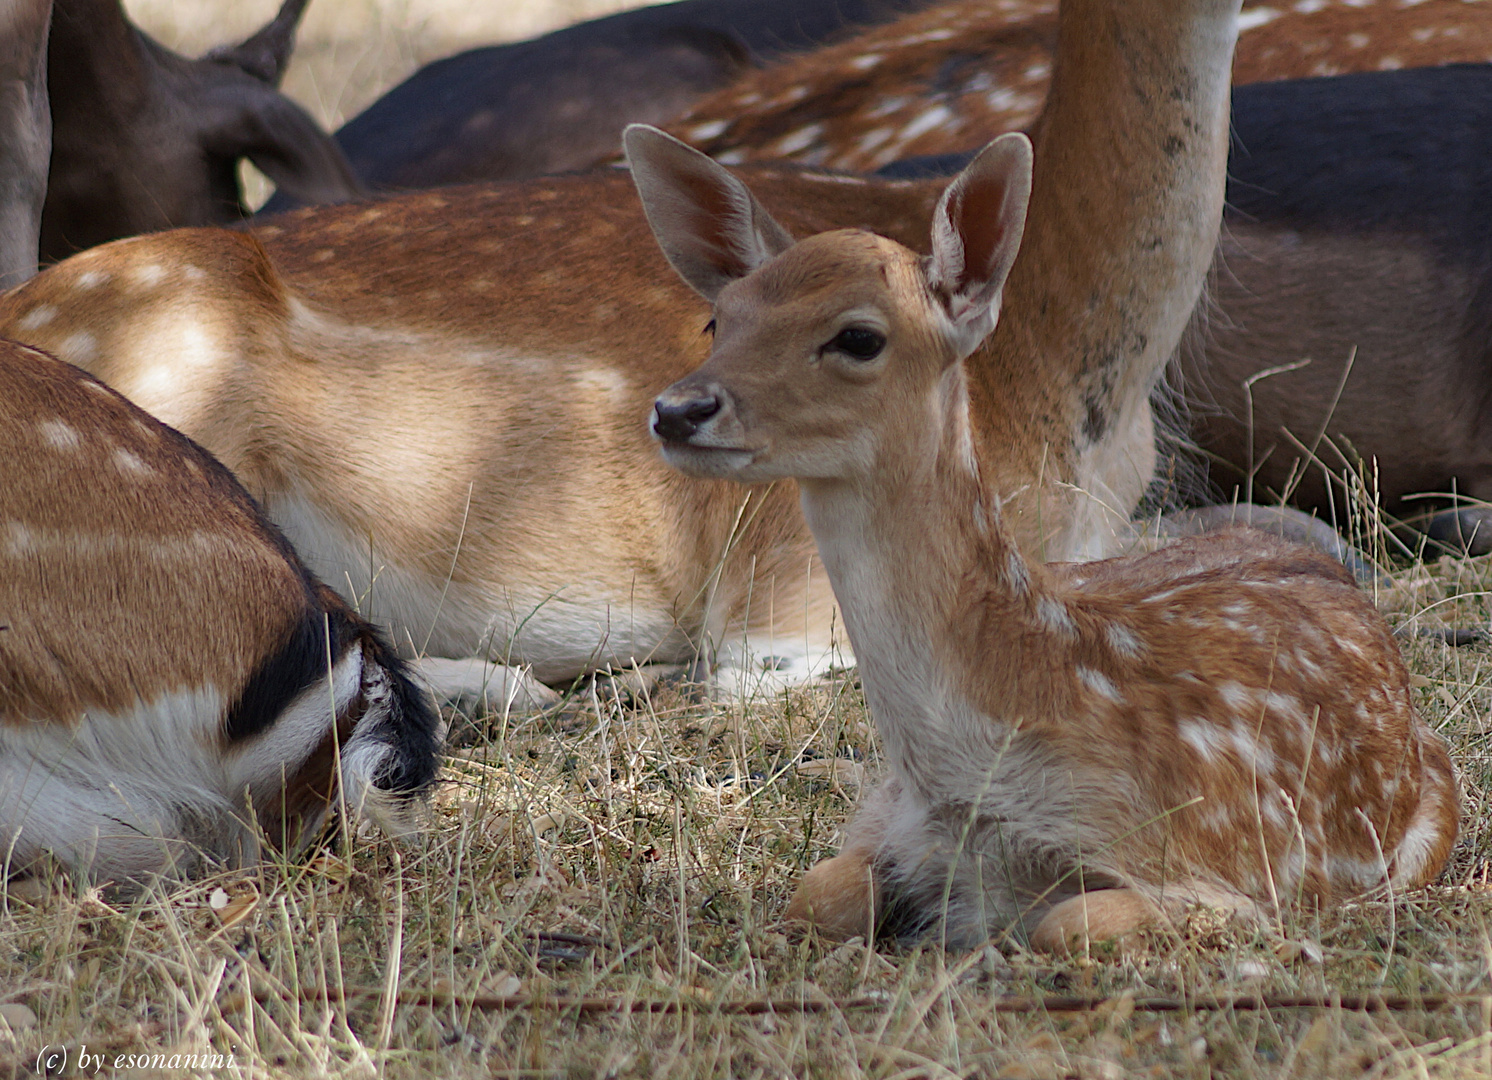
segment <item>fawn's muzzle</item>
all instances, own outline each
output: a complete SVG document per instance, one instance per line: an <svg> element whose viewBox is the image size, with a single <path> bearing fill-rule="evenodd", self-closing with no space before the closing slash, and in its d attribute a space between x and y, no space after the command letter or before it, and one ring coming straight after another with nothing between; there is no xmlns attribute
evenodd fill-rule
<svg viewBox="0 0 1492 1080"><path fill-rule="evenodd" d="M702 425L720 412L721 404L719 396L713 393L703 393L675 399L667 395L659 397L655 402L651 423L654 436L663 442L686 442L696 434Z"/></svg>

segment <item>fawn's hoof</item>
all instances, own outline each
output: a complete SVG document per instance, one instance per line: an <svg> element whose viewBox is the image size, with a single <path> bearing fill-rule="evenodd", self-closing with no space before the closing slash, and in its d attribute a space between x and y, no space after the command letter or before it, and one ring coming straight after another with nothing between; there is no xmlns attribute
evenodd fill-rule
<svg viewBox="0 0 1492 1080"><path fill-rule="evenodd" d="M864 853L846 853L816 864L801 880L784 916L787 921L815 929L824 938L843 940L858 936L869 940L874 929L875 895L870 857Z"/></svg>
<svg viewBox="0 0 1492 1080"><path fill-rule="evenodd" d="M1137 892L1127 889L1106 889L1081 894L1053 906L1039 922L1030 937L1030 945L1034 950L1057 953L1079 953L1092 943L1111 940L1118 941L1155 924L1161 913L1154 903Z"/></svg>

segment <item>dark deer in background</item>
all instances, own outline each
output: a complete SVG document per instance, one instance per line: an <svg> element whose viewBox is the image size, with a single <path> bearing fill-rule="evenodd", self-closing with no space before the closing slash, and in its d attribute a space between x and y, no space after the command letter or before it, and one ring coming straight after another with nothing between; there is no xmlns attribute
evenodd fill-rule
<svg viewBox="0 0 1492 1080"><path fill-rule="evenodd" d="M0 0L0 288L10 288L36 273L43 202L46 194L51 142L51 124L47 91L46 47L52 0Z"/></svg>
<svg viewBox="0 0 1492 1080"><path fill-rule="evenodd" d="M1405 500L1416 493L1457 494L1492 501L1492 214L1485 194L1492 189L1492 66L1474 65L1354 75L1240 88L1236 95L1227 216L1209 305L1200 310L1180 363L1194 439L1215 463L1212 477L1229 488L1252 477L1255 495L1289 493L1293 502L1345 522L1346 491L1325 476L1364 463L1367 491L1395 516L1411 517L1436 504ZM1492 549L1492 512L1473 507L1432 519L1431 535L1481 551Z"/></svg>
<svg viewBox="0 0 1492 1080"><path fill-rule="evenodd" d="M517 178L580 168L620 153L620 130L629 122L665 123L685 113L701 97L730 84L752 67L817 47L856 28L889 20L931 0L684 0L678 3L655 4L570 26L532 40L475 49L428 64L344 125L335 135L360 179L372 190L408 190L483 180ZM273 212L296 205L289 192L278 192L266 209Z"/></svg>
<svg viewBox="0 0 1492 1080"><path fill-rule="evenodd" d="M189 60L164 48L128 22L118 0L56 0L48 56L53 132L51 168L42 226L41 258L48 262L111 239L178 226L234 223L246 216L236 171L239 160L247 157L278 186L305 203L340 202L356 197L362 190L334 141L304 110L275 89L288 61L295 26L308 0L287 0L274 20L239 46L215 50L200 60Z"/></svg>

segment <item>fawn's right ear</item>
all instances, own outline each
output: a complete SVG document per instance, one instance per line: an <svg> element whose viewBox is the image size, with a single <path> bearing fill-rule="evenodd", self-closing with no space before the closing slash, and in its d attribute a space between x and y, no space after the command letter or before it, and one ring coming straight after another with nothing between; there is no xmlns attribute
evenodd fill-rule
<svg viewBox="0 0 1492 1080"><path fill-rule="evenodd" d="M743 183L718 163L654 127L635 123L626 128L623 139L627 157L650 227L669 262L687 283L712 303L722 288L731 281L744 276L792 245L792 238L755 199Z"/></svg>

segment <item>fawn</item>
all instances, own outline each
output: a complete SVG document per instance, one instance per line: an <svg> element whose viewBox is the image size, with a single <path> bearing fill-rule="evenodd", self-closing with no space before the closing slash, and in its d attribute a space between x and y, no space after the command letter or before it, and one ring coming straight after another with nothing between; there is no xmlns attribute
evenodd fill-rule
<svg viewBox="0 0 1492 1080"><path fill-rule="evenodd" d="M1031 145L1021 134L995 140L946 188L933 218L930 257L865 231L836 230L793 243L735 176L658 131L633 126L625 137L633 174L655 237L677 272L714 305L713 348L705 364L658 396L651 423L667 462L690 475L751 483L792 477L842 612L890 772L859 812L840 855L812 868L787 911L832 936L918 933L941 923L948 942L964 945L1012 928L1043 950L1122 935L1194 901L1258 916L1302 900L1319 903L1381 885L1412 889L1435 877L1456 839L1460 801L1447 747L1414 713L1406 669L1384 621L1335 560L1248 530L1224 530L1145 555L1079 565L1035 563L1021 554L1002 518L1002 496L983 480L994 445L972 439L966 359L995 327L1005 279L1020 244L1031 183Z"/></svg>

